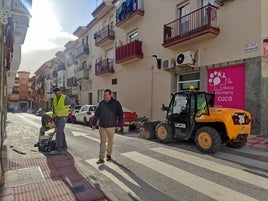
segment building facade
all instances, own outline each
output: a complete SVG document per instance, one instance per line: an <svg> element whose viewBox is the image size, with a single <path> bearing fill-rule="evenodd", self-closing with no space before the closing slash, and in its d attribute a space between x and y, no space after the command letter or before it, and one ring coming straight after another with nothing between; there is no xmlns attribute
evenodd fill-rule
<svg viewBox="0 0 268 201"><path fill-rule="evenodd" d="M8 94L7 101L7 107L8 111L13 112L27 112L28 109L32 109L32 103L31 90L32 92L31 85L32 85L31 81L29 77L30 73L28 72L22 71L18 71L18 76L15 77L15 82L12 91L12 93Z"/></svg>
<svg viewBox="0 0 268 201"><path fill-rule="evenodd" d="M190 85L194 85L196 90L210 91L216 93L216 105L220 107L232 107L248 110L252 115L253 134L268 135L267 108L266 98L268 94L267 86L268 50L268 27L267 23L268 15L264 8L268 7L268 1L264 0L253 1L249 0L171 0L167 1L157 0L115 0L101 3L92 13L94 19L85 26L79 26L73 34L78 37L78 46L82 44L82 54L76 54L77 63L76 76L78 89L77 93L80 104L86 104L90 103L97 104L102 98L103 91L107 88L111 89L115 98L119 99L122 105L136 112L140 115L144 115L154 120L160 120L165 119L165 114L160 109L162 104L168 104L172 93L181 90L188 90Z"/></svg>
<svg viewBox="0 0 268 201"><path fill-rule="evenodd" d="M33 2L30 0L20 1L22 0L0 0L0 24L1 22L0 31L0 109L1 107L0 114L0 153L2 156L2 150L3 144L5 137L5 133L7 113L7 94L11 93L15 82L15 78L20 64L21 52L21 46L24 42L24 41L29 24L29 18L31 17L29 11ZM0 184L4 183L3 172L3 167L4 166L0 165ZM0 162L2 164L2 157Z"/></svg>

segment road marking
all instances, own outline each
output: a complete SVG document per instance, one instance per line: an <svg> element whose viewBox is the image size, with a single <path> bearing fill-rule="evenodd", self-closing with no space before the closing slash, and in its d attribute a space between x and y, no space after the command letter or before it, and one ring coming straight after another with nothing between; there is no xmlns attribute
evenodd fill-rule
<svg viewBox="0 0 268 201"><path fill-rule="evenodd" d="M249 165L253 167L260 168L264 170L268 171L268 163L266 162L253 159L240 156L226 153L220 152L219 152L215 154L215 157L222 159L230 160L231 161L235 161L239 163Z"/></svg>
<svg viewBox="0 0 268 201"><path fill-rule="evenodd" d="M88 133L73 131L72 132L74 136L82 136L89 139L93 140L97 142L100 142L100 140L92 137L88 136Z"/></svg>
<svg viewBox="0 0 268 201"><path fill-rule="evenodd" d="M226 187L210 181L198 176L165 163L149 157L134 151L133 152L123 153L122 155L130 159L161 174L166 176L195 190L199 192L217 200L225 200L232 201L230 200L239 201L245 201L243 200L252 201L257 201L256 199L235 191Z"/></svg>
<svg viewBox="0 0 268 201"><path fill-rule="evenodd" d="M268 179L259 176L234 168L218 163L195 156L188 154L183 153L179 151L172 150L165 148L161 147L158 147L150 149L161 154L167 155L167 156L181 160L212 171L243 181L254 185L263 188L268 189Z"/></svg>
<svg viewBox="0 0 268 201"><path fill-rule="evenodd" d="M97 159L91 159L85 160L87 163L99 171L111 180L117 185L121 187L125 192L127 192L133 196L133 195L137 198L139 198L136 200L141 200L136 194L136 193L129 188L125 183L121 181L116 177L114 172L116 172L116 174L118 174L129 182L136 186L140 188L140 185L134 180L118 166L111 162L108 162L104 164L100 165L96 164L96 161L99 159L95 158Z"/></svg>

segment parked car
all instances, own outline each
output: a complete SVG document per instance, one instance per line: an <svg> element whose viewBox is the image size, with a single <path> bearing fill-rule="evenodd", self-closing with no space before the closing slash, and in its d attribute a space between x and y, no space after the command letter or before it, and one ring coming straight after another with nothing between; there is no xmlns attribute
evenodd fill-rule
<svg viewBox="0 0 268 201"><path fill-rule="evenodd" d="M95 111L97 106L95 105L83 105L80 109L73 117L73 123L83 123L83 125L86 125L91 126L92 124L92 122L94 114Z"/></svg>
<svg viewBox="0 0 268 201"><path fill-rule="evenodd" d="M73 123L73 119L76 113L79 112L79 111L82 106L80 105L76 105L73 111L72 110L71 108L70 111L68 115L67 123Z"/></svg>
<svg viewBox="0 0 268 201"><path fill-rule="evenodd" d="M37 117L38 116L42 116L45 112L42 108L39 108L36 112Z"/></svg>
<svg viewBox="0 0 268 201"><path fill-rule="evenodd" d="M78 111L79 113L79 111L82 106L80 105L76 105L73 111L72 115L75 115Z"/></svg>
<svg viewBox="0 0 268 201"><path fill-rule="evenodd" d="M136 129L136 122L138 118L138 115L134 112L125 107L122 107L123 111L123 127L125 128L127 127L128 129L126 130L132 130ZM91 114L90 119L91 123L93 120L94 114Z"/></svg>
<svg viewBox="0 0 268 201"><path fill-rule="evenodd" d="M128 127L129 130L134 130L136 127L136 122L138 118L138 115L136 114L137 113L130 110L127 108L123 107L122 110L123 108L123 123L124 127ZM126 132L128 132L127 130Z"/></svg>

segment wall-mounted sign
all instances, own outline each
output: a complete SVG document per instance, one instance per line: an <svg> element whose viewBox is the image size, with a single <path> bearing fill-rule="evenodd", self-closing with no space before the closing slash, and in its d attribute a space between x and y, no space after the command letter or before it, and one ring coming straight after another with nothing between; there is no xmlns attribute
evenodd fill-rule
<svg viewBox="0 0 268 201"><path fill-rule="evenodd" d="M208 79L207 81L208 91L210 92L214 92L215 94L215 106L220 107L227 107L245 109L245 64L241 64L239 65L207 70L208 75Z"/></svg>
<svg viewBox="0 0 268 201"><path fill-rule="evenodd" d="M250 43L245 46L245 51L248 52L257 51L258 49L258 43L256 42L252 43Z"/></svg>

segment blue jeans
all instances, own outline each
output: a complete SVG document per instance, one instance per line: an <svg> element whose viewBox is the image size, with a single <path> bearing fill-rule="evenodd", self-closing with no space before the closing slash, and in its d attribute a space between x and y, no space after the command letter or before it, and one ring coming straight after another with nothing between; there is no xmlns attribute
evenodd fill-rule
<svg viewBox="0 0 268 201"><path fill-rule="evenodd" d="M55 117L54 120L55 118L56 132L56 149L60 151L61 151L67 148L67 145L64 131L66 120L67 122L67 117Z"/></svg>

